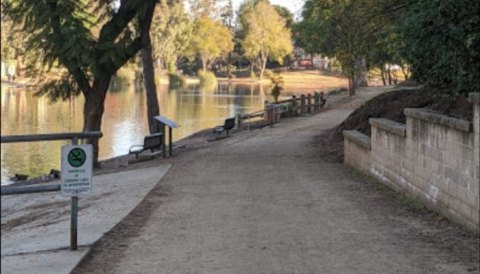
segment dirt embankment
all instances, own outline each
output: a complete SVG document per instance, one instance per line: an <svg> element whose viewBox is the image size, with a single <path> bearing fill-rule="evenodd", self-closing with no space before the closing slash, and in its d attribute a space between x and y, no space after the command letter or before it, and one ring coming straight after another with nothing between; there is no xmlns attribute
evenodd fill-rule
<svg viewBox="0 0 480 274"><path fill-rule="evenodd" d="M322 153L325 159L335 162L339 162L343 161L343 130L357 130L365 134L370 135L371 128L369 122L369 118L385 118L402 123L406 123L406 118L403 112L404 108L426 108L458 118L469 120L473 120L473 111L472 106L468 99L465 95L453 95L446 92L442 92L424 88L404 88L399 89L381 94L369 100L359 107L346 119L337 127L328 131L317 137L317 141L325 148Z"/></svg>

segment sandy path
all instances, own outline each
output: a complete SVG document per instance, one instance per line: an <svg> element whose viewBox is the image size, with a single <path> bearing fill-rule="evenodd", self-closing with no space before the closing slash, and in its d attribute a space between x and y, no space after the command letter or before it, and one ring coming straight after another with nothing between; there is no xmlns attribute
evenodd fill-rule
<svg viewBox="0 0 480 274"><path fill-rule="evenodd" d="M240 133L223 141L200 145L177 156L169 173L131 216L99 242L94 251L77 269L76 273L465 273L478 270L478 239L432 214L415 212L397 200L387 191L377 189L364 177L356 175L339 163L326 162L321 155L322 148L315 140L322 131L337 125L350 114L353 108L374 94L365 93L335 109L312 116L286 120L272 128Z"/></svg>

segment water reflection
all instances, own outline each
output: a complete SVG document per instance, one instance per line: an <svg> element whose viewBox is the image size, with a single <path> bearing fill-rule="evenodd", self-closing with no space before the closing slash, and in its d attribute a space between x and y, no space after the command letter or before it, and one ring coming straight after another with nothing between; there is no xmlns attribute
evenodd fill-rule
<svg viewBox="0 0 480 274"><path fill-rule="evenodd" d="M240 113L252 112L262 108L264 100L271 100L266 88L256 84L219 84L215 91L207 91L196 86L190 86L180 89L170 89L164 85L157 86L161 114L170 118L180 124L180 128L173 131L173 139L177 140L200 130L222 124L224 119ZM83 97L78 97L62 102L49 103L47 97L34 97L34 90L19 88L8 88L2 86L1 93L1 135L32 134L81 131L83 124ZM105 106L105 111L102 122L102 131L104 135L100 140L100 160L128 153L129 147L134 144L142 143L143 138L148 132L148 126L146 116L146 97L142 85L133 85L114 86L106 97ZM1 166L2 184L16 173L25 174L36 176L47 173L53 168L58 169L60 165L60 147L68 142L46 142L1 144Z"/></svg>

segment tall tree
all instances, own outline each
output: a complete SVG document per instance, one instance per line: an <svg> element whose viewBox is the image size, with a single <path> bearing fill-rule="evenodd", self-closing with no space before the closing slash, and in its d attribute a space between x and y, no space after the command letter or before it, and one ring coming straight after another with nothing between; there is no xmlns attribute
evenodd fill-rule
<svg viewBox="0 0 480 274"><path fill-rule="evenodd" d="M285 27L285 20L281 17L273 6L264 1L255 4L254 8L247 12L244 16L244 20L247 32L242 44L246 56L253 60L257 60L260 68L260 79L262 79L268 57L281 63L282 63L285 56L292 52L293 48L291 38L291 31Z"/></svg>
<svg viewBox="0 0 480 274"><path fill-rule="evenodd" d="M413 78L436 88L448 90L457 93L466 93L480 90L480 2L475 0L410 0L406 1L407 9L402 25L402 32L405 48L403 54L412 67Z"/></svg>
<svg viewBox="0 0 480 274"><path fill-rule="evenodd" d="M278 14L285 20L285 24L286 28L291 29L294 21L292 12L287 8L283 6L279 5L273 5Z"/></svg>
<svg viewBox="0 0 480 274"><path fill-rule="evenodd" d="M321 53L330 56L334 56L340 61L344 73L349 79L349 94L353 95L357 86L361 83L365 83L366 69L366 59L373 33L370 28L369 22L370 16L367 16L366 12L370 6L368 4L370 0L340 0L336 1L324 0L307 0L302 11L302 21L296 25L296 41L298 41L298 45L305 47L310 53Z"/></svg>
<svg viewBox="0 0 480 274"><path fill-rule="evenodd" d="M157 132L157 125L154 117L160 114L160 110L158 101L156 85L155 80L155 70L153 64L152 41L151 43L150 30L145 39L146 43L145 47L141 51L141 55L143 74L143 79L147 102L147 118L149 127L149 131L151 134Z"/></svg>
<svg viewBox="0 0 480 274"><path fill-rule="evenodd" d="M177 0L171 1L161 0L154 15L151 33L154 57L157 63L159 68L165 68L171 73L175 73L177 60L181 54L183 54L189 42L192 32L193 23L189 19L184 11L183 1Z"/></svg>
<svg viewBox="0 0 480 274"><path fill-rule="evenodd" d="M222 21L225 26L229 29L231 33L234 33L234 15L233 4L232 0L228 0L227 4L224 9L221 15ZM230 78L232 77L232 71L231 73L232 68L232 64L233 60L232 55L232 51L227 54L226 58L227 68L227 77ZM235 43L234 41L234 46L232 50L235 48ZM235 37L232 38L235 40Z"/></svg>
<svg viewBox="0 0 480 274"><path fill-rule="evenodd" d="M209 17L215 20L221 20L223 15L228 8L229 0L188 0L190 7L191 12L195 18L205 17Z"/></svg>
<svg viewBox="0 0 480 274"><path fill-rule="evenodd" d="M58 66L64 68L63 73L57 78L49 79L40 90L39 94L47 94L51 98L67 98L71 96L81 94L85 97L83 131L101 131L102 118L104 111L104 102L111 78L116 71L148 44L148 37L156 0L134 1L135 0L105 1L51 0L47 1L13 0L6 0L5 12L12 19L14 24L30 34L27 39L27 50L41 49L44 54L40 58L47 67ZM89 140L94 146L94 161L98 162L98 140ZM91 31L98 28L98 34Z"/></svg>
<svg viewBox="0 0 480 274"><path fill-rule="evenodd" d="M232 35L229 29L222 24L221 22L213 20L207 17L199 17L195 22L191 39L186 51L191 59L198 56L201 61L203 70L207 71L213 60L233 50L233 46Z"/></svg>

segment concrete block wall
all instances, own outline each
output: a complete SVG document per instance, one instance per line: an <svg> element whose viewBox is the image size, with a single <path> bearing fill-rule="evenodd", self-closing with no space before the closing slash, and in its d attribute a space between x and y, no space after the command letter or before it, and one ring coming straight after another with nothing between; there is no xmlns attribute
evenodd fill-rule
<svg viewBox="0 0 480 274"><path fill-rule="evenodd" d="M344 132L345 139L344 143L345 163L374 177L393 188L406 193L411 197L420 201L430 208L478 233L480 211L479 200L480 178L480 98L479 93L471 93L470 98L474 106L474 116L473 123L468 121L439 114L423 109L404 109L407 120L407 125L398 123L385 119L370 119L371 129L370 151L366 145L359 146L360 139L365 140L365 135L355 131Z"/></svg>
<svg viewBox="0 0 480 274"><path fill-rule="evenodd" d="M343 131L344 139L344 148L345 162L355 167L359 170L365 173L368 173L370 168L370 158L371 142L370 137L359 132L354 130L349 131Z"/></svg>

